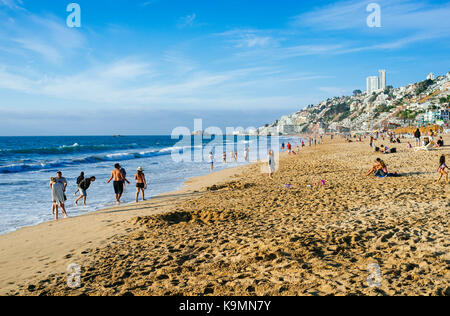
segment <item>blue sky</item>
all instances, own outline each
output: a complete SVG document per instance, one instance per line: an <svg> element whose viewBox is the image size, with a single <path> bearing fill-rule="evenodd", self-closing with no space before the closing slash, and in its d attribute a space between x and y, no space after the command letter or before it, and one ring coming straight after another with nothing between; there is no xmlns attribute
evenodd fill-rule
<svg viewBox="0 0 450 316"><path fill-rule="evenodd" d="M377 1L324 1L188 0L80 0L82 27L73 29L66 26L68 0L0 0L0 135L169 134L177 125L192 128L194 118L203 118L205 126L259 126L332 96L350 94L355 89L365 90L365 77L377 74L378 69L388 69L388 83L396 87L423 80L429 72L443 74L450 70L450 1L389 0ZM381 28L368 28L366 5L374 2L381 6Z"/></svg>

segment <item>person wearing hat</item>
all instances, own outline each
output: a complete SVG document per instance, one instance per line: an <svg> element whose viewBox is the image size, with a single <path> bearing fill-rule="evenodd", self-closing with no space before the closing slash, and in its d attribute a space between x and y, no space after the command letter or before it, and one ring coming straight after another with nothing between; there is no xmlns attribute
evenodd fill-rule
<svg viewBox="0 0 450 316"><path fill-rule="evenodd" d="M137 174L135 176L137 192L136 195L136 203L140 202L139 201L139 195L142 191L142 200L145 201L145 189L147 188L147 184L146 179L143 168L141 167L140 166L137 170Z"/></svg>

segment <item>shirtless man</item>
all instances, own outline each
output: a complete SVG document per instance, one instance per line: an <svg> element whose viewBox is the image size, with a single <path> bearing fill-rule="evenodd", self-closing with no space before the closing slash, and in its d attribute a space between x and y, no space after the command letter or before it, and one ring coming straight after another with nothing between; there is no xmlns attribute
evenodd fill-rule
<svg viewBox="0 0 450 316"><path fill-rule="evenodd" d="M120 204L120 200L122 196L124 188L124 182L130 183L123 175L121 171L121 167L120 164L116 164L114 170L113 170L110 178L107 182L108 184L113 180L115 195L117 204Z"/></svg>

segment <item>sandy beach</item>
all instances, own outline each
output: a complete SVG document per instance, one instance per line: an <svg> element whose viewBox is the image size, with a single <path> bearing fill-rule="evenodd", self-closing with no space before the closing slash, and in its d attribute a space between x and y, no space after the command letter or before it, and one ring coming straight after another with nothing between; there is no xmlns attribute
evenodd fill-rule
<svg viewBox="0 0 450 316"><path fill-rule="evenodd" d="M347 143L341 139L332 141L328 139L324 145L304 148L295 156L282 155L279 170L271 181L258 164L226 170L190 180L182 190L163 195L144 203L121 206L74 218L27 228L0 237L0 295L215 295L222 296L247 295L307 295L450 295L450 229L448 219L450 208L450 186L444 182L436 183L439 158L444 153L449 161L450 147L427 152L415 152L406 148L406 144L397 144L398 153L383 156L372 151L367 143ZM398 172L402 177L382 179L364 176L378 157L383 158L391 172ZM82 269L80 289L67 288L67 266L73 263L80 265ZM450 144L450 137L445 137L446 144Z"/></svg>

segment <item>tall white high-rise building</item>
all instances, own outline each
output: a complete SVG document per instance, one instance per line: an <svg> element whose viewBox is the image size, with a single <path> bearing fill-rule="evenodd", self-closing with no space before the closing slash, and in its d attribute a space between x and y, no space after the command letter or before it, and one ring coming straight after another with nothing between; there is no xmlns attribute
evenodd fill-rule
<svg viewBox="0 0 450 316"><path fill-rule="evenodd" d="M367 93L369 93L369 94L375 91L378 91L379 89L379 78L376 76L371 76L366 79L367 86Z"/></svg>
<svg viewBox="0 0 450 316"><path fill-rule="evenodd" d="M386 83L386 70L379 70L379 89L381 90L385 90L387 86Z"/></svg>
<svg viewBox="0 0 450 316"><path fill-rule="evenodd" d="M427 80L434 80L435 79L435 75L432 73L431 73L427 75Z"/></svg>

